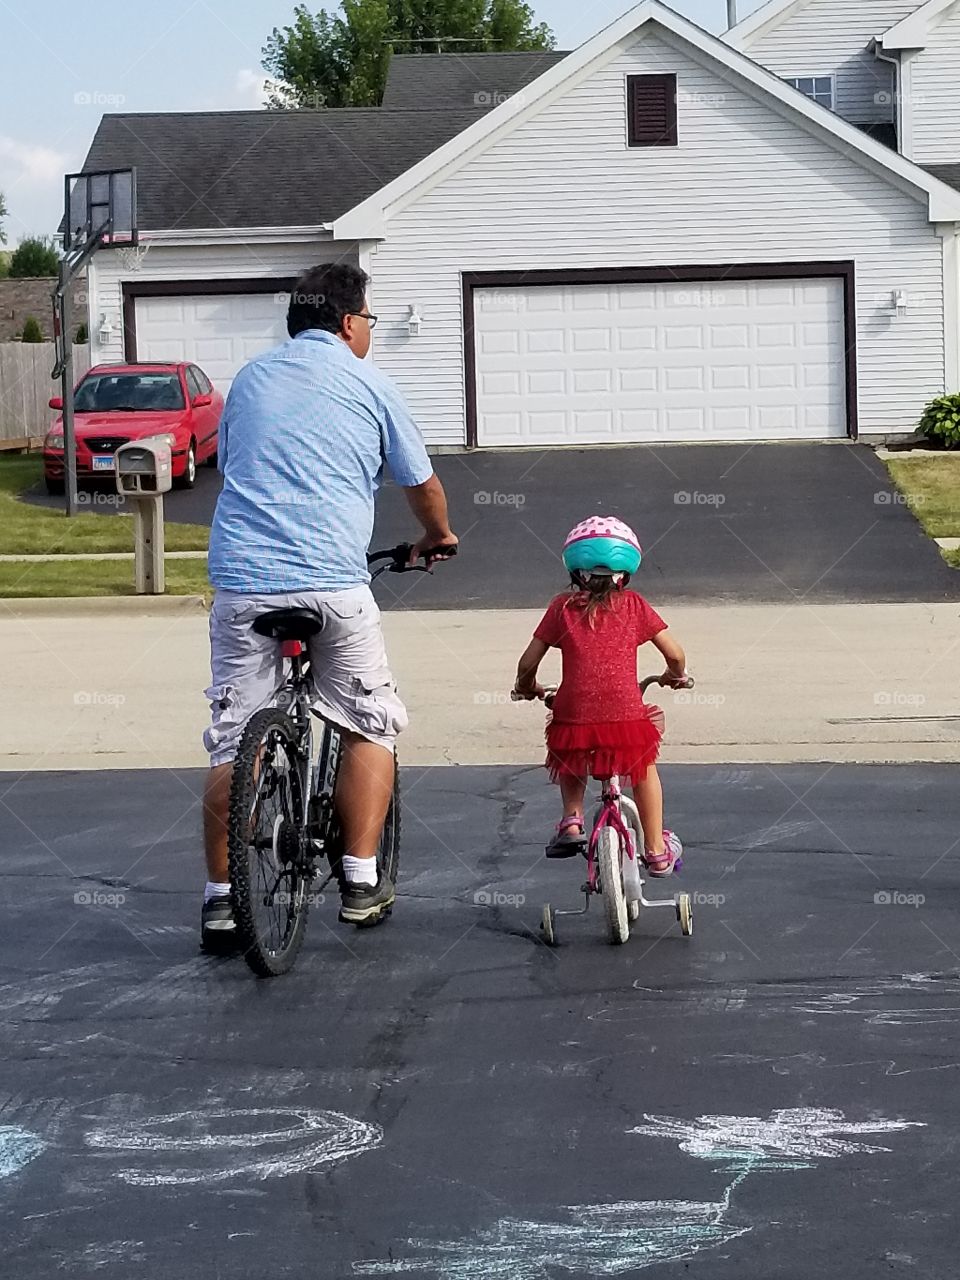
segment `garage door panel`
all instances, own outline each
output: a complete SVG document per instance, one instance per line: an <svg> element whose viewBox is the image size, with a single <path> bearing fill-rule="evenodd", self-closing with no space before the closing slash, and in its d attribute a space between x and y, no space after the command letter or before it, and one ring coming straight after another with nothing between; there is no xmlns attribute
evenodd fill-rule
<svg viewBox="0 0 960 1280"><path fill-rule="evenodd" d="M512 308L492 307L488 291L478 290L475 297L476 372L478 435L480 444L565 444L655 440L725 440L843 436L846 432L843 290L841 280L757 280L738 283L534 286L515 290Z"/></svg>
<svg viewBox="0 0 960 1280"><path fill-rule="evenodd" d="M138 359L149 361L165 360L196 362L220 391L226 394L237 371L246 361L286 340L286 306L276 293L260 294L186 295L179 297L139 297L135 302Z"/></svg>

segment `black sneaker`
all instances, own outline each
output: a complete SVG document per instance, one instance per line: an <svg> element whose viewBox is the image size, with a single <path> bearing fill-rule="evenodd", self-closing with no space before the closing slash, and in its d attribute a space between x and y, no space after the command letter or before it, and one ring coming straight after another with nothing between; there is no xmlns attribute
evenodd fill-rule
<svg viewBox="0 0 960 1280"><path fill-rule="evenodd" d="M346 882L341 885L341 903L339 918L341 922L364 926L378 925L389 913L395 900L395 888L390 879L381 872L377 884L373 886Z"/></svg>
<svg viewBox="0 0 960 1280"><path fill-rule="evenodd" d="M234 951L238 945L238 938L230 896L218 896L204 902L202 909L201 926L201 950L208 954L224 954Z"/></svg>

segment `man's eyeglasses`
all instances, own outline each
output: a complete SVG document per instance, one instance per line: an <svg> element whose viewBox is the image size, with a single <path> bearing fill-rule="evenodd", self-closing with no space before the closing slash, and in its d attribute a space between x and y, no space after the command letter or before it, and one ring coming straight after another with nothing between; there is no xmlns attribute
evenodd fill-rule
<svg viewBox="0 0 960 1280"><path fill-rule="evenodd" d="M373 314L367 313L349 312L345 314L367 319L371 330L374 328L378 320L378 316Z"/></svg>

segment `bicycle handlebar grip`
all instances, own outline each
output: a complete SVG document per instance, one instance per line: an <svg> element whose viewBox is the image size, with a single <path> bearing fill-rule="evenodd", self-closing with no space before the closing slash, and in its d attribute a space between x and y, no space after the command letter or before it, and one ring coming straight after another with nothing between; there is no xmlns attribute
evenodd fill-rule
<svg viewBox="0 0 960 1280"><path fill-rule="evenodd" d="M448 545L431 548L424 552L424 558L428 561L432 559L437 560L444 560L452 558L458 554L458 545Z"/></svg>

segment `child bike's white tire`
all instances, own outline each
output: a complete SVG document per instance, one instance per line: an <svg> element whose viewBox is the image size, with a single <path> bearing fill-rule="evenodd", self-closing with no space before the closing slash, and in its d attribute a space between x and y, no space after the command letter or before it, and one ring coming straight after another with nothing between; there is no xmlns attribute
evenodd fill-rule
<svg viewBox="0 0 960 1280"><path fill-rule="evenodd" d="M543 909L541 923L541 930L545 944L549 946L556 946L555 914L549 903L545 903Z"/></svg>
<svg viewBox="0 0 960 1280"><path fill-rule="evenodd" d="M687 937L691 936L693 932L693 914L692 905L689 893L680 893L677 898L677 917L681 927L682 934Z"/></svg>
<svg viewBox="0 0 960 1280"><path fill-rule="evenodd" d="M627 909L628 919L630 922L634 922L638 920L640 913L640 903L635 901L627 903Z"/></svg>
<svg viewBox="0 0 960 1280"><path fill-rule="evenodd" d="M627 905L624 893L621 865L620 840L616 832L606 826L600 833L597 848L598 870L610 940L614 944L623 944L629 939L629 929Z"/></svg>

